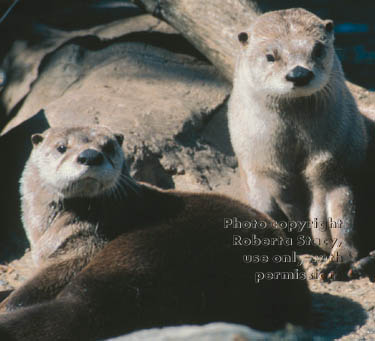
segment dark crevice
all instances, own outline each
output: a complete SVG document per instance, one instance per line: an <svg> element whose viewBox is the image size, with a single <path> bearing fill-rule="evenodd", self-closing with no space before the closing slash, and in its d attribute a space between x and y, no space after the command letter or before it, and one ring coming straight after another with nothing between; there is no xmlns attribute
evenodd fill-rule
<svg viewBox="0 0 375 341"><path fill-rule="evenodd" d="M8 115L6 115L5 119L3 119L0 123L0 132L3 131L3 130L8 123L16 116L18 112L21 108L24 102L27 97L27 95L25 96L16 104ZM0 104L2 107L0 110L4 110L5 113L5 110L3 102L0 102Z"/></svg>
<svg viewBox="0 0 375 341"><path fill-rule="evenodd" d="M2 42L0 48L0 60L6 55L14 41L27 41L29 45L38 44L44 36L43 27L46 26L64 31L70 31L86 29L120 20L144 14L146 12L128 1L86 1L82 2L78 1L66 1L56 0L52 1L42 0L36 0L32 1L20 1L11 13L1 25L1 36ZM0 4L0 11L3 12L7 9ZM42 32L34 28L42 27Z"/></svg>
<svg viewBox="0 0 375 341"><path fill-rule="evenodd" d="M22 225L21 219L19 187L19 181L26 162L30 154L32 147L30 136L34 133L40 133L49 127L44 111L42 110L37 114L26 120L2 136L0 140L0 154L6 162L6 167L0 167L0 185L1 189L0 196L0 200L4 214L2 216L2 222L0 230L0 262L6 261L10 261L23 255L28 243L25 232Z"/></svg>
<svg viewBox="0 0 375 341"><path fill-rule="evenodd" d="M68 1L56 0L52 1L48 0L35 0L33 1L20 1L17 6L11 14L8 21L15 27L16 25L21 26L26 22L32 21L36 21L52 27L68 31L83 29L87 29L95 26L105 24L117 20L121 20L146 13L140 7L133 4L129 1Z"/></svg>

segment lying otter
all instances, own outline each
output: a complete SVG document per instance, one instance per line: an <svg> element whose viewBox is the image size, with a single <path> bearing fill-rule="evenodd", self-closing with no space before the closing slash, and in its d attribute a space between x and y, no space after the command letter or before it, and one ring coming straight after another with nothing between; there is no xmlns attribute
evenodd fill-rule
<svg viewBox="0 0 375 341"><path fill-rule="evenodd" d="M278 263L271 261L273 256L290 255L292 251L283 241L285 237L281 230L272 227L273 223L268 217L239 202L220 195L191 193L160 189L135 181L129 176L121 146L123 137L103 127L76 127L72 128L51 128L43 134L32 135L33 151L22 176L21 185L23 219L34 259L39 269L38 273L4 300L0 306L0 340L93 340L110 337L138 329L157 326L224 321L242 323L260 329L272 329L282 327L286 322L303 323L309 316L310 296L302 267L294 260ZM234 218L245 226L235 229L226 225ZM248 241L234 246L233 236ZM267 239L278 242L273 247L267 246ZM248 244L251 239L257 238L261 243ZM260 227L249 227L250 222L259 223Z"/></svg>

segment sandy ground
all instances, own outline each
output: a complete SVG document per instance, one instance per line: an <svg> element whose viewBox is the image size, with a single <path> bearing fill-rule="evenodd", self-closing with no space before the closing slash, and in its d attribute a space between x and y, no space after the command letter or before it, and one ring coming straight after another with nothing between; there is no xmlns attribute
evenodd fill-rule
<svg viewBox="0 0 375 341"><path fill-rule="evenodd" d="M367 277L362 279L354 280L347 282L336 282L326 283L316 279L309 281L309 285L313 295L313 317L316 327L312 329L312 335L325 339L350 340L375 340L375 283L370 282ZM315 271L320 262L319 258L308 255L302 256L305 269L308 273Z"/></svg>

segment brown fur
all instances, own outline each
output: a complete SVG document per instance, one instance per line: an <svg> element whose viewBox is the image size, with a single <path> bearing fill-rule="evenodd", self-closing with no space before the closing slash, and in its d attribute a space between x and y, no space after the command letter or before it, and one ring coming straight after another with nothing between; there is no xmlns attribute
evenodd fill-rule
<svg viewBox="0 0 375 341"><path fill-rule="evenodd" d="M127 182L116 186L124 186L125 192L120 196L99 194L94 197L60 197L51 224L45 227L45 234L66 229L72 233L65 240L57 239L58 244L49 255L45 254L39 272L7 298L0 306L0 340L94 340L112 336L147 327L218 321L243 323L256 328L269 329L280 328L285 322L304 323L309 316L310 296L306 280L263 280L257 285L254 280L254 272L284 272L303 271L302 267L295 263L275 264L271 262L260 264L246 264L242 262L242 254L282 255L292 253L288 246L232 246L233 234L262 237L285 237L281 230L273 228L269 218L246 205L221 195L186 193L172 190L166 191L144 184L131 185ZM240 229L224 228L224 219L234 217L241 221L266 221L266 229ZM76 134L67 130L50 129L33 149L47 148L55 143L55 133ZM95 138L83 148L101 148ZM33 172L32 181L42 184L43 180L38 173ZM28 188L27 174L23 174L24 188ZM81 127L79 133L85 136L90 130ZM98 135L103 134L101 128L95 128ZM125 165L122 172L128 177ZM37 162L32 155L29 162ZM108 131L104 135L114 138ZM38 205L51 205L46 201ZM117 147L115 153L123 153ZM31 169L29 164L24 172Z"/></svg>

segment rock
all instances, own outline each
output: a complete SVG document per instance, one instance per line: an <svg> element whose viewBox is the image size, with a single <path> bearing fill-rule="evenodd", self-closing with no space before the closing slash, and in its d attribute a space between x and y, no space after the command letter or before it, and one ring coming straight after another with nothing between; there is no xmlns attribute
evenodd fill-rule
<svg viewBox="0 0 375 341"><path fill-rule="evenodd" d="M0 98L8 118L12 117L3 129L0 141L3 157L8 160L7 166L2 169L2 197L7 203L6 225L0 229L0 249L3 242L13 250L17 239L24 248L24 237L18 211L18 180L31 147L30 138L32 133L43 131L47 126L103 124L125 134L124 150L133 175L136 179L149 182L164 188L177 188L185 190L214 190L241 195L236 166L236 160L231 149L226 121L226 104L230 91L230 86L205 59L183 38L168 25L149 15L139 15L107 24L76 31L64 31L44 27L44 34L31 46L25 41L15 41L2 66L8 75L8 82ZM9 237L14 241L9 244Z"/></svg>
<svg viewBox="0 0 375 341"><path fill-rule="evenodd" d="M218 155L209 145L197 140L204 125L224 103L228 96L230 89L227 83L218 77L214 68L206 63L188 55L179 54L141 42L126 41L126 37L111 43L102 40L96 36L86 36L72 40L46 57L39 68L38 76L14 119L10 121L4 130L5 134L31 117L43 108L49 125L54 126L74 124L101 124L109 126L122 132L126 135L125 151L132 163L138 166L133 171L139 179L153 182L149 175L145 178L140 175L150 173L139 167L158 164L161 172L163 167L159 160L167 166L163 172L171 177L177 174L177 169L196 169L195 153L202 154L202 162L208 158L216 159ZM197 180L210 189L206 173L201 176L197 175ZM209 162L206 161L200 174L209 171ZM165 187L174 187L172 179ZM227 161L222 157L224 165ZM147 16L138 20L150 18Z"/></svg>

